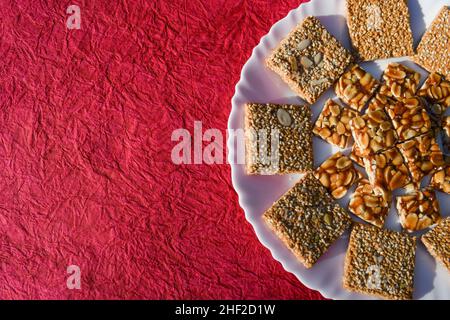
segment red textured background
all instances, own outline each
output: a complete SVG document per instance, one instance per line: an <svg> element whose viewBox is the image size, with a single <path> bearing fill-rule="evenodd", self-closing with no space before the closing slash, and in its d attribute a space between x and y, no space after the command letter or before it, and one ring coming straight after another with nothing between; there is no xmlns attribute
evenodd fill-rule
<svg viewBox="0 0 450 320"><path fill-rule="evenodd" d="M298 0L272 1L259 0L111 1L69 1L1 0L0 9L0 298L63 299L67 298L190 299L298 299L321 298L320 294L306 288L282 267L258 241L251 227L246 221L230 182L230 168L226 165L174 165L171 161L171 132L178 127L192 130L195 120L203 121L203 128L226 129L231 98L242 67L254 47L273 24L302 2ZM72 264L80 265L82 275L82 290L68 290L66 286L66 267ZM65 25L68 16L65 12L70 3L81 6L81 30L68 30Z"/></svg>

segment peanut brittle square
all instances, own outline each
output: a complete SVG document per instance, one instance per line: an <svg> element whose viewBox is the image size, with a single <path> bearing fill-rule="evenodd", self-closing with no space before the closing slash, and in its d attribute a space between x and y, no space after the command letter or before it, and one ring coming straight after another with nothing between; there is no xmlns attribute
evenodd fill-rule
<svg viewBox="0 0 450 320"><path fill-rule="evenodd" d="M349 156L352 161L361 166L364 167L364 163L363 159L364 155L363 154L359 148L359 147L356 143L354 144L353 144L351 152Z"/></svg>
<svg viewBox="0 0 450 320"><path fill-rule="evenodd" d="M353 45L363 60L367 61L394 57L409 56L414 55L413 44L413 38L410 26L410 18L407 0L347 0L347 20L350 35Z"/></svg>
<svg viewBox="0 0 450 320"><path fill-rule="evenodd" d="M421 190L417 190L409 194L397 197L397 204L396 206L402 227L409 232L413 232L427 228L432 225L437 223L441 218L439 204L435 192L430 188Z"/></svg>
<svg viewBox="0 0 450 320"><path fill-rule="evenodd" d="M444 6L429 28L424 35L417 49L417 54L413 58L414 61L429 71L439 73L450 79L450 53L449 49L450 45L450 7Z"/></svg>
<svg viewBox="0 0 450 320"><path fill-rule="evenodd" d="M430 186L437 190L438 190L445 193L450 194L450 166L447 166L446 168L439 171L435 173L432 177L430 184Z"/></svg>
<svg viewBox="0 0 450 320"><path fill-rule="evenodd" d="M336 199L340 199L345 196L351 186L360 179L360 173L355 168L351 160L340 152L338 152L322 163L320 167L316 170L314 175L331 194Z"/></svg>
<svg viewBox="0 0 450 320"><path fill-rule="evenodd" d="M336 203L312 173L307 173L297 184L284 195L269 209L264 213L263 218L268 225L280 238L303 264L307 268L311 268L317 261L327 250L344 232L351 224L351 220L347 212Z"/></svg>
<svg viewBox="0 0 450 320"><path fill-rule="evenodd" d="M424 177L431 173L444 167L445 165L444 157L432 133L429 133L410 140L398 145L399 148L405 160L411 174L413 181L419 187L423 177Z"/></svg>
<svg viewBox="0 0 450 320"><path fill-rule="evenodd" d="M284 105L250 103L245 106L245 130L246 170L247 174L275 174L302 173L313 169L312 129L311 116L311 111L308 106Z"/></svg>
<svg viewBox="0 0 450 320"><path fill-rule="evenodd" d="M445 266L450 273L450 217L446 218L441 220L439 224L421 238L422 242L430 253L434 258Z"/></svg>
<svg viewBox="0 0 450 320"><path fill-rule="evenodd" d="M335 86L335 92L340 99L352 108L361 112L380 84L371 74L355 64L351 69L345 72L339 79Z"/></svg>
<svg viewBox="0 0 450 320"><path fill-rule="evenodd" d="M332 86L335 81L341 76L354 59L349 51L342 46L323 26L317 18L309 16L297 26L280 44L273 52L266 61L267 66L276 73L289 85L291 89L307 102L313 104L319 97L323 93Z"/></svg>
<svg viewBox="0 0 450 320"><path fill-rule="evenodd" d="M391 119L397 134L399 142L402 142L413 138L431 131L431 120L422 103L420 98L414 97L406 99L402 101L398 101L393 105L389 104L385 105L387 113Z"/></svg>
<svg viewBox="0 0 450 320"><path fill-rule="evenodd" d="M395 104L395 101L388 97L379 93L377 93L370 101L366 110L365 113L371 112L379 110L384 111L386 110L386 105L391 104L391 105Z"/></svg>
<svg viewBox="0 0 450 320"><path fill-rule="evenodd" d="M384 196L387 191L392 191L405 186L411 181L408 170L400 152L396 147L394 147L379 154L370 155L364 159L365 168L367 172L370 182L376 193L383 196L386 200L388 197Z"/></svg>
<svg viewBox="0 0 450 320"><path fill-rule="evenodd" d="M431 73L421 88L416 94L426 100L425 106L431 118L437 127L441 121L442 117L447 109L450 105L450 82L445 80L444 77L436 73Z"/></svg>
<svg viewBox="0 0 450 320"><path fill-rule="evenodd" d="M394 146L397 140L397 136L391 122L383 110L376 110L367 112L366 114L355 118L350 121L350 126L355 142L358 146L359 149L364 156L377 153L388 149L389 148Z"/></svg>
<svg viewBox="0 0 450 320"><path fill-rule="evenodd" d="M406 234L378 228L374 226L359 224L355 224L351 233L349 245L346 255L345 262L343 287L351 291L371 295L387 299L405 300L413 297L416 239Z"/></svg>
<svg viewBox="0 0 450 320"><path fill-rule="evenodd" d="M406 98L410 98L415 95L419 85L421 77L419 73L401 64L397 63L390 63L386 69L383 74L383 82L380 88L380 94L400 100Z"/></svg>
<svg viewBox="0 0 450 320"><path fill-rule="evenodd" d="M351 212L363 220L381 228L384 224L389 210L390 205L390 201L386 201L383 197L375 193L372 187L367 179L363 179L359 182L355 191L352 195L348 207Z"/></svg>
<svg viewBox="0 0 450 320"><path fill-rule="evenodd" d="M313 133L317 135L329 143L337 146L343 149L349 147L353 141L349 123L352 118L358 115L355 111L341 106L336 102L330 99L326 103L313 128Z"/></svg>

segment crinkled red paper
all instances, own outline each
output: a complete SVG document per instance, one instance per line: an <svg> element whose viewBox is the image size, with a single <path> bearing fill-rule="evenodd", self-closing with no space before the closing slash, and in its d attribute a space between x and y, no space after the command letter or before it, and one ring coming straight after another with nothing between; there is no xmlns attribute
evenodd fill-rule
<svg viewBox="0 0 450 320"><path fill-rule="evenodd" d="M234 87L240 76L240 70L263 35L301 1L230 0L142 1L62 1L0 1L0 298L5 299L85 299L89 298L166 299L298 299L321 298L320 294L305 287L282 267L259 242L243 214L230 181L230 168L226 165L174 165L171 160L171 132L178 127L192 130L195 120L202 121L204 129L219 128L225 133ZM81 30L68 30L66 9L71 3L81 7ZM81 267L81 290L68 290L66 267L73 264Z"/></svg>

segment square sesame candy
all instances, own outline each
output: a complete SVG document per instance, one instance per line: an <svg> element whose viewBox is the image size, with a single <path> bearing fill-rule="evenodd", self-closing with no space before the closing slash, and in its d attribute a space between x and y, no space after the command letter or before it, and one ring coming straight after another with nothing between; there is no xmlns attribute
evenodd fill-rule
<svg viewBox="0 0 450 320"><path fill-rule="evenodd" d="M335 92L339 98L352 108L361 112L378 87L380 83L370 74L357 65L354 65L351 69L345 72L339 79L335 86Z"/></svg>
<svg viewBox="0 0 450 320"><path fill-rule="evenodd" d="M363 179L359 182L355 191L351 196L348 208L354 214L365 221L374 225L381 228L384 224L389 211L390 201L386 201L383 197L375 193L372 187L367 179Z"/></svg>
<svg viewBox="0 0 450 320"><path fill-rule="evenodd" d="M363 154L356 143L354 144L353 144L351 152L349 156L351 160L355 162L357 164L363 167L364 165L363 157L365 156Z"/></svg>
<svg viewBox="0 0 450 320"><path fill-rule="evenodd" d="M383 110L375 110L361 116L356 117L350 121L350 125L355 142L358 146L363 155L375 154L394 146L397 140L396 134L391 122Z"/></svg>
<svg viewBox="0 0 450 320"><path fill-rule="evenodd" d="M399 143L413 138L431 131L431 121L429 116L422 103L421 99L416 97L394 102L396 103L385 105L387 113L392 121L398 137Z"/></svg>
<svg viewBox="0 0 450 320"><path fill-rule="evenodd" d="M267 66L276 73L289 85L291 89L307 102L312 104L328 89L329 89L350 64L353 60L351 53L340 44L323 26L317 18L309 16L293 30L290 33L271 54L266 61Z"/></svg>
<svg viewBox="0 0 450 320"><path fill-rule="evenodd" d="M425 82L417 93L417 95L423 98L426 102L425 106L430 116L433 121L435 126L437 127L441 120L445 112L450 105L450 82L444 79L442 75L435 73L431 73Z"/></svg>
<svg viewBox="0 0 450 320"><path fill-rule="evenodd" d="M367 61L394 57L409 56L414 55L413 44L413 38L410 26L410 16L406 0L347 0L347 20L350 36L354 47L362 60Z"/></svg>
<svg viewBox="0 0 450 320"><path fill-rule="evenodd" d="M351 160L340 152L337 152L336 154L324 161L321 165L315 172L315 176L330 193L335 199L340 199L344 197L352 185L360 179L359 172L355 168Z"/></svg>
<svg viewBox="0 0 450 320"><path fill-rule="evenodd" d="M395 147L375 155L370 155L364 159L365 168L369 178L369 180L376 193L383 196L387 199L385 195L386 191L392 191L405 186L411 181L408 170L400 152L396 147Z"/></svg>
<svg viewBox="0 0 450 320"><path fill-rule="evenodd" d="M329 143L344 149L350 146L353 141L349 123L352 118L358 115L355 111L341 106L336 102L330 99L326 103L313 128L313 133Z"/></svg>
<svg viewBox="0 0 450 320"><path fill-rule="evenodd" d="M437 171L432 177L430 184L430 186L437 190L438 190L445 193L450 194L450 166L449 166L444 169Z"/></svg>
<svg viewBox="0 0 450 320"><path fill-rule="evenodd" d="M441 218L439 204L435 192L430 188L422 190L417 190L409 194L397 197L397 209L401 225L406 231L411 232L422 230L431 226L432 225L437 223Z"/></svg>
<svg viewBox="0 0 450 320"><path fill-rule="evenodd" d="M450 7L444 6L422 38L422 39L417 49L417 54L413 58L414 61L429 71L439 73L450 79L450 53L449 49L450 45Z"/></svg>
<svg viewBox="0 0 450 320"><path fill-rule="evenodd" d="M444 157L432 133L428 133L400 144L398 146L405 160L411 174L412 179L416 186L420 186L420 183L423 178L431 173L443 168L445 165Z"/></svg>
<svg viewBox="0 0 450 320"><path fill-rule="evenodd" d="M368 225L356 224L353 228L350 238L349 246L346 255L344 270L344 277L343 286L348 290L359 293L371 295L387 299L405 300L413 298L416 239L405 234L383 229Z"/></svg>
<svg viewBox="0 0 450 320"><path fill-rule="evenodd" d="M427 249L434 258L445 266L450 273L450 217L446 218L441 220L439 224L421 238L421 240Z"/></svg>
<svg viewBox="0 0 450 320"><path fill-rule="evenodd" d="M383 82L380 88L380 94L400 100L406 98L411 98L415 95L420 83L420 73L416 72L410 68L398 63L390 63L386 69L383 74Z"/></svg>
<svg viewBox="0 0 450 320"><path fill-rule="evenodd" d="M246 168L247 174L274 174L303 173L313 169L312 129L311 116L311 111L308 106L294 105L283 105L250 103L245 105L245 136L246 158Z"/></svg>
<svg viewBox="0 0 450 320"><path fill-rule="evenodd" d="M311 268L317 261L327 250L343 233L351 224L351 220L347 212L336 203L333 200L327 191L313 175L312 173L307 173L298 183L283 196L269 209L264 213L263 218L268 225L280 238L295 255L306 268Z"/></svg>

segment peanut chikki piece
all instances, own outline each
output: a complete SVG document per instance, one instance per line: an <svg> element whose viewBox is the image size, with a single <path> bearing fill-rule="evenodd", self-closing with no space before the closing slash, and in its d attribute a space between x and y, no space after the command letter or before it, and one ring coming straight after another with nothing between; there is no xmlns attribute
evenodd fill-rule
<svg viewBox="0 0 450 320"><path fill-rule="evenodd" d="M441 220L439 224L421 238L421 240L427 249L434 258L445 266L450 273L450 217L446 218Z"/></svg>
<svg viewBox="0 0 450 320"><path fill-rule="evenodd" d="M379 93L386 96L398 99L410 98L414 96L418 88L420 81L420 74L409 68L401 64L397 63L390 63L386 69L383 74L383 82L380 88Z"/></svg>
<svg viewBox="0 0 450 320"><path fill-rule="evenodd" d="M340 44L323 26L317 18L309 16L291 32L280 44L267 59L266 63L268 67L279 75L290 87L295 92L303 99L312 104L317 100L320 95L333 85L333 84L343 73L353 60L351 53Z"/></svg>
<svg viewBox="0 0 450 320"><path fill-rule="evenodd" d="M436 73L431 73L421 88L416 94L421 97L426 101L425 105L428 112L435 125L438 126L445 112L450 105L450 82L445 80L444 77Z"/></svg>
<svg viewBox="0 0 450 320"><path fill-rule="evenodd" d="M352 149L350 155L350 159L360 166L364 167L364 163L363 159L364 155L363 154L356 143L354 145L353 143Z"/></svg>
<svg viewBox="0 0 450 320"><path fill-rule="evenodd" d="M450 9L445 5L440 12L424 35L417 49L417 54L413 58L414 61L429 71L440 73L449 79L450 79L450 53L449 49L450 45Z"/></svg>
<svg viewBox="0 0 450 320"><path fill-rule="evenodd" d="M316 170L314 175L331 194L336 199L340 199L345 196L351 186L360 179L360 173L355 168L351 160L340 152L338 152L322 163L322 165Z"/></svg>
<svg viewBox="0 0 450 320"><path fill-rule="evenodd" d="M362 116L358 116L350 121L350 125L355 142L358 146L363 155L375 154L394 146L397 140L396 134L391 122L383 110L374 110Z"/></svg>
<svg viewBox="0 0 450 320"><path fill-rule="evenodd" d="M303 264L307 268L311 268L317 261L327 250L332 243L340 237L343 233L351 224L351 220L347 212L336 203L333 200L327 191L313 175L312 173L307 173L298 183L283 196L269 209L264 213L263 218L269 226L282 240Z"/></svg>
<svg viewBox="0 0 450 320"><path fill-rule="evenodd" d="M410 16L406 0L347 0L347 19L351 40L360 57L365 61L404 56L410 56L414 54L413 45L413 39L410 24Z"/></svg>
<svg viewBox="0 0 450 320"><path fill-rule="evenodd" d="M430 183L430 187L432 187L435 189L445 193L450 194L450 166L449 166L444 169L437 172L432 176L432 179Z"/></svg>
<svg viewBox="0 0 450 320"><path fill-rule="evenodd" d="M441 134L442 140L443 151L446 156L449 156L450 154L450 116L447 116L443 118L442 123L442 130Z"/></svg>
<svg viewBox="0 0 450 320"><path fill-rule="evenodd" d="M394 147L379 154L374 155L370 155L364 159L365 168L367 172L370 182L373 187L376 194L383 196L388 202L389 198L389 194L386 193L405 186L411 181L408 170L400 152L396 147Z"/></svg>
<svg viewBox="0 0 450 320"><path fill-rule="evenodd" d="M360 224L356 224L353 228L345 260L343 286L350 291L377 296L383 298L401 300L412 299L413 294L415 259L416 243L416 239L406 234L378 228L374 226Z"/></svg>
<svg viewBox="0 0 450 320"><path fill-rule="evenodd" d="M366 110L365 113L371 112L379 110L383 111L386 109L386 105L391 104L391 105L395 104L395 101L388 97L379 93L377 93L370 101Z"/></svg>
<svg viewBox="0 0 450 320"><path fill-rule="evenodd" d="M245 105L246 159L246 170L248 174L275 174L302 173L313 169L312 134L311 111L308 106L265 104L250 103Z"/></svg>
<svg viewBox="0 0 450 320"><path fill-rule="evenodd" d="M349 147L353 141L349 124L350 120L358 114L350 109L341 106L337 103L330 99L326 103L314 126L313 133L317 135L329 143L337 146L343 149Z"/></svg>
<svg viewBox="0 0 450 320"><path fill-rule="evenodd" d="M383 227L384 223L389 211L390 201L386 201L383 197L380 196L375 193L372 187L367 179L362 179L359 183L349 202L349 210L354 214L364 220L378 227Z"/></svg>
<svg viewBox="0 0 450 320"><path fill-rule="evenodd" d="M388 114L391 119L397 134L399 142L402 142L413 138L431 131L431 120L422 103L420 98L414 97L406 99L402 101L398 101L394 104L389 104L385 106Z"/></svg>
<svg viewBox="0 0 450 320"><path fill-rule="evenodd" d="M420 183L423 177L444 167L445 165L444 157L432 133L428 133L398 145L399 148L405 160L412 177L412 179L416 186L420 186Z"/></svg>
<svg viewBox="0 0 450 320"><path fill-rule="evenodd" d="M365 106L376 90L380 83L370 74L357 65L354 65L351 69L345 72L339 79L335 86L335 91L338 97L352 108L360 112Z"/></svg>
<svg viewBox="0 0 450 320"><path fill-rule="evenodd" d="M438 222L441 218L439 204L435 192L430 188L415 191L412 193L397 197L397 209L402 227L409 232L412 232L424 229Z"/></svg>

